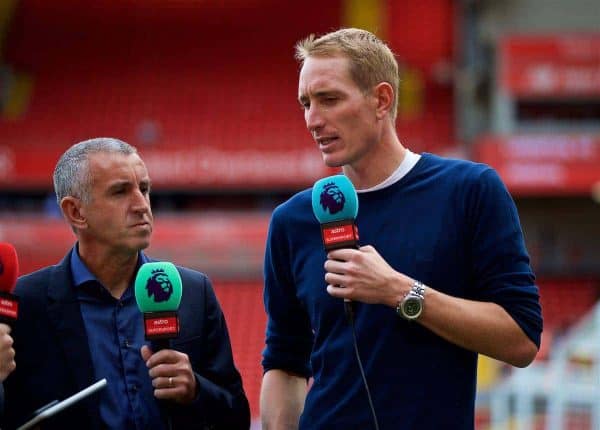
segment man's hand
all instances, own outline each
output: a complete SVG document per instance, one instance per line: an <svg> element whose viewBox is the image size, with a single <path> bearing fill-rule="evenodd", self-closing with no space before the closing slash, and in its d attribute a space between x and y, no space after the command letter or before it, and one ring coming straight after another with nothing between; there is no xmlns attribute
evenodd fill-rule
<svg viewBox="0 0 600 430"><path fill-rule="evenodd" d="M339 298L346 298L356 301L372 304L384 304L395 307L398 301L402 297L411 289L412 279L394 270L372 246L368 245L355 249L349 248L334 250L329 252L324 266L326 271L325 279L328 284L327 291L331 296Z"/></svg>
<svg viewBox="0 0 600 430"><path fill-rule="evenodd" d="M8 325L0 323L0 382L4 381L9 374L16 368L15 355L15 351L13 348L13 340L10 335L11 329Z"/></svg>
<svg viewBox="0 0 600 430"><path fill-rule="evenodd" d="M141 353L142 357L146 362L154 389L154 395L157 399L172 400L178 403L185 404L192 402L196 396L197 392L197 386L196 379L191 366L188 355L174 350L166 349L153 353L149 347L145 345L141 347Z"/></svg>

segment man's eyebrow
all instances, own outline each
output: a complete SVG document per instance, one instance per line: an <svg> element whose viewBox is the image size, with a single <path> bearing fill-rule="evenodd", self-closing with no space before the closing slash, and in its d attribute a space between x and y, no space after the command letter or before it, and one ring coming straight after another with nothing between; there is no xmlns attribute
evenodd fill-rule
<svg viewBox="0 0 600 430"><path fill-rule="evenodd" d="M130 180L117 180L115 181L109 185L109 189L117 188L125 186L129 186L133 184ZM151 186L151 183L152 184L150 179L141 179L138 184L142 185Z"/></svg>
<svg viewBox="0 0 600 430"><path fill-rule="evenodd" d="M325 90L320 90L314 93L314 97L317 98L328 97L326 96L336 95L340 94L340 91L332 89L323 89ZM307 95L303 94L298 97L298 100L301 104L309 100L309 98Z"/></svg>
<svg viewBox="0 0 600 430"><path fill-rule="evenodd" d="M130 183L130 181L126 180L117 180L109 185L109 188L110 190L118 188L125 186L128 186Z"/></svg>

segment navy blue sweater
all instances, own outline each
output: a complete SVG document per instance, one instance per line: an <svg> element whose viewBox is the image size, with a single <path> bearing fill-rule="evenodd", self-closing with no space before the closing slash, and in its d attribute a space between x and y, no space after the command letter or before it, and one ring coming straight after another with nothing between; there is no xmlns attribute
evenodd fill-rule
<svg viewBox="0 0 600 430"><path fill-rule="evenodd" d="M474 300L495 302L505 308L532 341L539 346L542 324L538 290L531 270L515 205L496 172L488 166L467 161L445 159L424 153L413 169L397 183L381 190L360 194L357 221L361 245L371 244L393 268L449 295ZM273 213L266 247L264 300L268 318L266 345L263 355L263 370L282 369L314 378L300 422L301 429L373 429L370 410L353 349L352 333L344 315L342 301L327 295L323 264L326 259L318 223L311 210L311 190L305 190L278 207ZM359 348L381 429L473 429L477 354L447 342L419 324L403 321L390 306L357 303L355 320Z"/></svg>

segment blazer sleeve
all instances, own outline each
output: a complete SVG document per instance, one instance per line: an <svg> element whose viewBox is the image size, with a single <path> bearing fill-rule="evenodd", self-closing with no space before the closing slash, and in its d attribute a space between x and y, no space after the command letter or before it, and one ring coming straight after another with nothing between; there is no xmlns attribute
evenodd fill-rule
<svg viewBox="0 0 600 430"><path fill-rule="evenodd" d="M198 428L198 423L205 422L205 428L213 429L234 430L250 428L250 415L249 404L243 388L241 376L235 366L226 322L222 311L208 278L202 276L202 288L204 299L203 320L201 337L194 341L198 344L193 348L202 352L190 358L198 386L198 395L191 405L175 406L178 411L172 416L181 418L181 424L176 428ZM201 314L196 309L196 315Z"/></svg>

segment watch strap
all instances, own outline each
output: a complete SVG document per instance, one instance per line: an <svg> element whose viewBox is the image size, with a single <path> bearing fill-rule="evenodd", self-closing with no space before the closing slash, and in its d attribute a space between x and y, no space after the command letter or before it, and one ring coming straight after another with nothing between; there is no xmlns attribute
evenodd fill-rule
<svg viewBox="0 0 600 430"><path fill-rule="evenodd" d="M413 284L409 293L412 293L421 297L422 298L424 298L425 292L425 285L421 282L417 280L415 280Z"/></svg>

